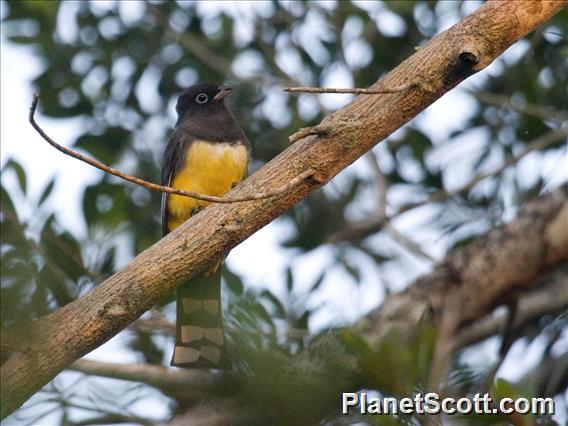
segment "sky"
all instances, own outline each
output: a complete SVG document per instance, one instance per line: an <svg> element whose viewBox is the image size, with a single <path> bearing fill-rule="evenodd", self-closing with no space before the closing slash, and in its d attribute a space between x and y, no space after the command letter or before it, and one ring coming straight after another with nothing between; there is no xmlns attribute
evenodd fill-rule
<svg viewBox="0 0 568 426"><path fill-rule="evenodd" d="M28 175L29 198L38 198L43 187L55 176L57 181L50 203L60 221L79 237L86 237L86 226L82 219L80 194L85 186L98 180L101 172L60 153L43 141L28 123L28 114L33 92L30 82L42 69L42 64L33 54L32 48L12 45L2 38L1 49L0 161L2 167L11 157L23 165ZM268 282L275 283L276 291L284 285L286 267L291 261L297 284L306 287L312 283L322 264L330 263L329 248L322 247L298 258L293 250L283 249L279 243L289 234L286 223L281 221L267 226L232 251L228 261L232 270L244 277L247 284L260 286ZM339 270L326 278L320 296L312 301L313 305L325 304L326 308L315 319L311 327L317 329L333 321L352 322L377 305L385 295L376 283L381 277L370 274L360 287L341 284L350 279ZM459 89L449 93L420 115L417 120L424 128L436 128L436 137L441 140L452 131L460 128L466 121L472 102L462 89L474 87L485 78L481 75L472 78ZM500 370L500 376L514 380L536 362L542 347L537 344L527 345L519 342L513 346L507 362ZM80 131L81 120L54 120L37 114L38 121L50 135L61 144L69 146ZM398 250L408 266L403 277L394 275L394 287L401 288L430 269L432 265L403 251ZM115 361L119 352L123 362L135 362L128 352L123 350L123 338L119 335L89 355L91 359ZM443 248L436 243L438 236L419 232L421 245L438 260L443 254ZM469 361L474 364L488 361L479 357L480 353L492 358L499 344L493 339L483 344L485 348L473 355ZM330 74L326 82L329 87L349 87L353 83L340 72ZM421 225L412 218L404 216L395 223L401 228L411 231ZM360 159L343 173L368 173L366 162ZM397 31L397 19L379 14L383 28ZM337 96L326 100L333 110L348 101L349 97ZM511 59L523 53L527 46L520 43L506 53ZM2 180L10 189L17 186L13 173L3 173ZM21 197L24 207L22 211L25 218L34 214ZM481 74L498 72L499 63L491 66ZM458 18L449 16L445 26L449 26ZM67 373L70 381L77 373ZM133 8L130 13L135 17L137 11ZM453 183L459 187L459 180ZM159 396L151 395L159 400Z"/></svg>

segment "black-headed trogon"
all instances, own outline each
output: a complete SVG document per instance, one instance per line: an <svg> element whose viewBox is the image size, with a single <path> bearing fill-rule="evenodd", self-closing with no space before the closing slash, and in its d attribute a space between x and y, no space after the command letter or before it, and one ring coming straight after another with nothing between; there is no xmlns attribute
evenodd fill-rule
<svg viewBox="0 0 568 426"><path fill-rule="evenodd" d="M176 108L178 119L165 150L161 179L162 184L203 194L219 196L223 195L246 176L249 162L250 148L249 141L236 122L233 115L224 102L226 96L231 92L232 88L207 81L185 89L178 98ZM224 338L220 294L221 279L220 263L212 269L183 283L177 290L177 302L176 340L171 365L188 368L217 368L222 360ZM165 236L209 203L188 197L162 193L162 229Z"/></svg>

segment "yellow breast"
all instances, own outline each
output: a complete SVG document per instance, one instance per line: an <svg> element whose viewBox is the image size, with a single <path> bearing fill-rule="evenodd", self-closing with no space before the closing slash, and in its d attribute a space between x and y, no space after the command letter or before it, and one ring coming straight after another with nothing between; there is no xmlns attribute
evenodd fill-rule
<svg viewBox="0 0 568 426"><path fill-rule="evenodd" d="M208 195L221 196L230 190L234 184L241 181L247 175L248 157L248 150L243 144L213 143L202 141L194 141L186 154L185 166L175 174L171 183L173 187ZM190 217L194 208L207 205L210 203L187 197L169 194L167 203L168 219L168 227L170 231L174 229Z"/></svg>

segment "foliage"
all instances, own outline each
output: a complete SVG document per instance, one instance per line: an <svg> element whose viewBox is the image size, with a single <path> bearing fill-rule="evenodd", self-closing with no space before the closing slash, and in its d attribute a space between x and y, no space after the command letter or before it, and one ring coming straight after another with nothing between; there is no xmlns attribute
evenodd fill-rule
<svg viewBox="0 0 568 426"><path fill-rule="evenodd" d="M554 162L563 152L561 138L532 154L533 166L516 163L461 191L453 191L531 147L531 141L559 129L565 119L566 45L567 12L561 13L526 39L454 99L462 117L455 123L429 116L419 118L376 148L378 173L360 163L341 174L332 184L310 197L277 220L288 231L280 246L294 252L281 286L266 281L261 289L251 286L227 266L224 271L226 327L236 375L226 392L236 392L241 404L256 413L255 422L277 424L372 421L364 418L337 419L340 392L368 388L385 395L410 395L426 385L435 332L427 323L412 343L393 333L371 346L355 329L338 329L348 324L321 302L335 285L388 290L400 284L399 275L416 276L407 246L384 230L360 238L329 244L333 235L377 214L381 174L388 187L388 215L435 195L445 194L438 203L407 213L417 225L408 227L408 233L428 246L424 251L446 252L501 222L525 200L558 183L557 176L537 164L542 158ZM282 86L293 85L367 87L451 22L466 14L467 2L403 1L371 2L272 2L247 4L182 2L64 2L9 1L4 4L3 34L10 43L31 47L43 66L31 84L41 95L40 110L44 116L63 120L80 117L83 129L73 146L109 165L153 182L158 180L162 150L174 119L172 106L179 91L202 79L234 84L231 100L237 119L253 143L254 168L260 167L287 147L287 137L297 129L315 124L349 97L294 95L281 92ZM18 186L2 184L2 253L1 326L5 329L45 315L79 297L160 237L159 195L106 176L79 193L88 236L73 236L46 205L55 183L50 181L36 201L27 194L26 171L12 158L4 163L2 176L15 176ZM166 362L164 348L171 346L171 338L137 328L129 331L128 351L138 359L157 364ZM316 266L313 282L298 281L296 263L324 248L329 262ZM61 425L86 417L85 411L67 411L74 399L50 388L60 397ZM483 382L481 376L459 375L467 393ZM172 297L154 309L172 320ZM94 393L83 402L96 411L101 398ZM417 419L384 418L385 422L410 424ZM314 330L318 315L329 318ZM359 306L346 303L345 309L361 312ZM550 335L551 348L560 334ZM418 259L423 270L430 263ZM434 244L427 235L436 235Z"/></svg>

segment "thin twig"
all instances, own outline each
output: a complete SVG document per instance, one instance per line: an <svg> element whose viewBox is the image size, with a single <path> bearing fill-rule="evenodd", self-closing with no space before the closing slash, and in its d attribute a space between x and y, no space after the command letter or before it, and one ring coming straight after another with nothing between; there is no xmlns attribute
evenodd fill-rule
<svg viewBox="0 0 568 426"><path fill-rule="evenodd" d="M399 93L407 90L419 84L415 82L412 82L397 86L371 89L357 88L327 88L303 86L293 87L285 87L282 91L294 93L316 93L339 94L362 94L373 95L380 94ZM308 136L315 135L323 135L329 133L329 129L325 127L325 124L301 129L289 137L289 142L294 143Z"/></svg>
<svg viewBox="0 0 568 426"><path fill-rule="evenodd" d="M339 94L366 94L371 95L378 94L399 93L407 90L417 85L416 81L398 86L372 89L358 88L327 88L303 86L295 87L285 87L283 91L294 93L300 92L301 93L316 93Z"/></svg>
<svg viewBox="0 0 568 426"><path fill-rule="evenodd" d="M387 203L387 196L389 185L388 179L378 163L378 159L373 150L369 150L365 155L367 161L372 170L373 174L378 197L378 217L386 217Z"/></svg>
<svg viewBox="0 0 568 426"><path fill-rule="evenodd" d="M134 183L145 187L149 189L188 197L204 201L216 203L231 203L258 200L274 197L283 194L309 177L316 173L314 169L310 168L306 170L291 180L281 188L263 193L234 197L222 197L207 195L156 184L119 171L100 162L61 145L47 135L43 129L39 126L35 120L35 113L36 112L39 96L36 92L33 97L32 103L30 109L29 120L31 124L44 140L61 152L86 163L105 172Z"/></svg>
<svg viewBox="0 0 568 426"><path fill-rule="evenodd" d="M371 150L364 154L372 170L378 197L378 204L376 216L379 220L385 220L387 217L387 197L389 186L388 178L383 171L373 150ZM431 261L436 262L434 258L423 250L416 242L402 233L391 223L386 223L386 230L390 233L391 237L410 252L420 257L426 258Z"/></svg>
<svg viewBox="0 0 568 426"><path fill-rule="evenodd" d="M444 302L442 310L440 312L440 319L438 323L438 331L435 342L433 356L428 377L428 391L435 392L441 396L444 386L444 381L447 376L452 355L452 348L451 344L459 329L459 322L460 318L455 309L452 309L451 303L453 303L455 296L455 292Z"/></svg>
<svg viewBox="0 0 568 426"><path fill-rule="evenodd" d="M424 258L432 262L437 262L437 259L432 256L422 249L420 245L402 233L395 227L391 223L387 223L386 228L394 240L404 247L410 252L417 256Z"/></svg>

